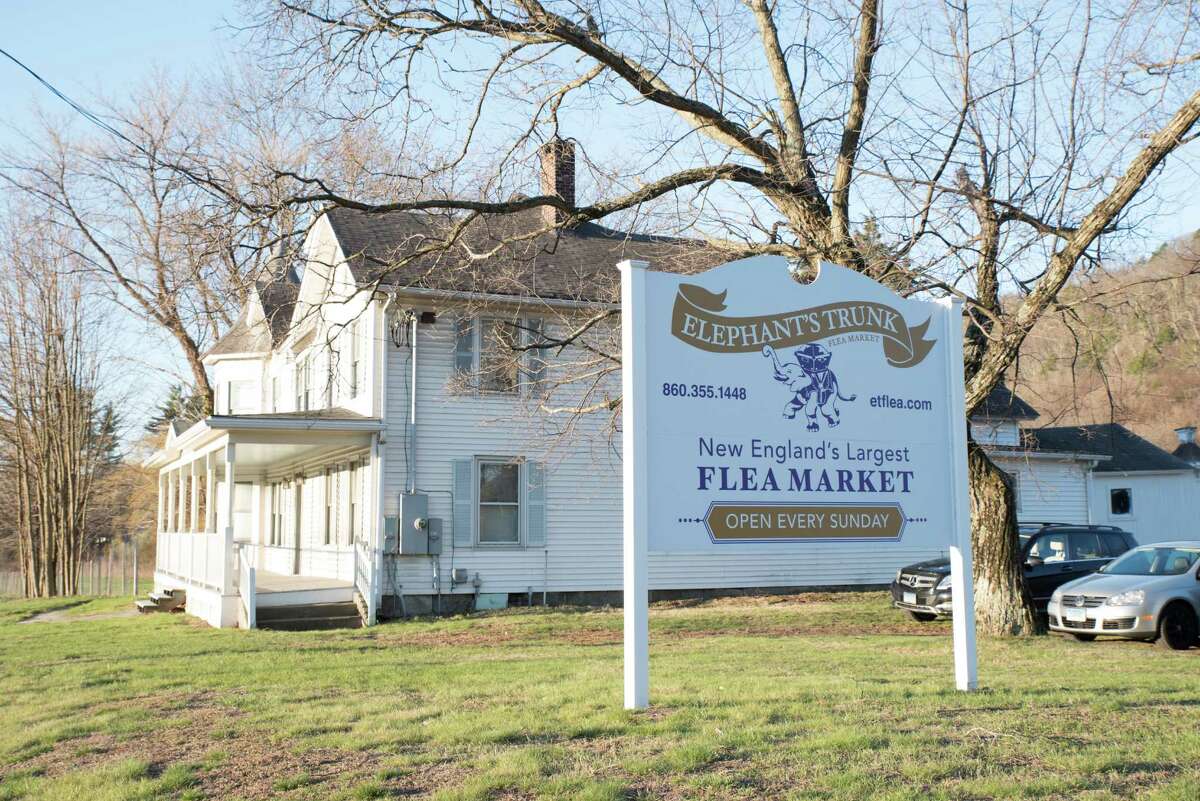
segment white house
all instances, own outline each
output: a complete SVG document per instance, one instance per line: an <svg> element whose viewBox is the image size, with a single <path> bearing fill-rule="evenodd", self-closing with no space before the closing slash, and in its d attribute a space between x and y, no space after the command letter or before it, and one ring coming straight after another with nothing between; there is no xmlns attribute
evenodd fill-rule
<svg viewBox="0 0 1200 801"><path fill-rule="evenodd" d="M151 459L161 478L155 583L158 589L184 591L188 610L216 626L253 625L258 618L288 619L289 610L325 603L340 609L354 601L368 624L379 616L505 603L513 596L532 602L573 593L614 593L622 584L620 459L609 413L619 392L618 365L602 356L601 341L614 330L619 260L644 259L657 269L689 271L712 266L717 257L681 240L632 235L589 223L535 236L553 212L536 209L499 219L478 218L449 252L435 246L448 221L407 213L371 214L336 208L323 215L308 233L297 270L278 259L254 287L236 324L206 356L216 391L216 414L185 429L171 427L165 447ZM884 558L865 561L831 547L771 561L735 556L716 562L685 553L655 553L650 564L650 587L659 590L884 584L899 566L941 554L902 543ZM972 427L1020 480L1022 516L1066 521L1088 519L1094 475L1113 457L1097 450L1063 452L1023 448L1018 424L1033 410L1001 413L1006 391ZM543 190L574 200L574 162L570 143L555 142L543 149ZM587 333L570 348L545 347L580 328ZM589 415L564 411L581 406L593 408Z"/></svg>
<svg viewBox="0 0 1200 801"><path fill-rule="evenodd" d="M1116 526L1131 532L1140 543L1200 537L1200 526L1196 526L1194 508L1200 497L1200 471L1197 466L1161 449L1118 424L1034 428L1021 426L1039 417L1035 409L1002 385L992 393L970 424L974 440L984 444L992 459L1015 479L1019 521L1085 523Z"/></svg>

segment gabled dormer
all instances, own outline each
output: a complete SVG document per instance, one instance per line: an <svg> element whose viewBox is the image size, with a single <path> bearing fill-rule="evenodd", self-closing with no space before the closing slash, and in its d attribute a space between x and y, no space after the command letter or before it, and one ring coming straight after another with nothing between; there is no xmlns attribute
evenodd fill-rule
<svg viewBox="0 0 1200 801"><path fill-rule="evenodd" d="M988 395L970 419L971 436L979 444L1006 447L1016 447L1021 445L1021 426L1023 422L1037 419L1040 413L1010 389L1003 383L999 383Z"/></svg>
<svg viewBox="0 0 1200 801"><path fill-rule="evenodd" d="M276 347L282 342L290 328L299 286L299 278L289 259L279 250L268 262L252 283L239 316L231 328L204 356L204 364L210 369L215 398L215 413L220 414L248 414L269 411L270 400L264 378L264 368Z"/></svg>

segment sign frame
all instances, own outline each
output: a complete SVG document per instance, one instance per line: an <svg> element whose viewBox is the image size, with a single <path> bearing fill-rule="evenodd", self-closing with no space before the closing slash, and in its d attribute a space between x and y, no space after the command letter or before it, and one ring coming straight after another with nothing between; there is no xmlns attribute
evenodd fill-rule
<svg viewBox="0 0 1200 801"><path fill-rule="evenodd" d="M650 702L649 661L649 472L646 465L648 448L648 368L647 261L627 260L617 264L621 277L622 369L623 528L624 708L634 710L647 708ZM951 537L948 543L952 585L952 622L955 687L969 692L978 688L968 487L965 391L950 391L947 405L950 478ZM937 324L929 323L944 343L947 387L963 387L962 300L951 297L931 302L941 310Z"/></svg>

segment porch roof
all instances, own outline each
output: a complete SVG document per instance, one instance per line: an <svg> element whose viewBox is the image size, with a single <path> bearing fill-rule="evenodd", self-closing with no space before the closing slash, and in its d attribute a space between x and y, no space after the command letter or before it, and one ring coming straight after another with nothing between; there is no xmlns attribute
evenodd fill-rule
<svg viewBox="0 0 1200 801"><path fill-rule="evenodd" d="M385 429L382 419L366 417L344 409L335 408L305 412L229 415L214 415L197 422L176 436L172 430L164 447L154 453L144 464L149 468L173 468L177 462L187 462L219 449L232 441L237 447L236 460L239 465L251 467L303 459L322 452L369 445L372 435Z"/></svg>

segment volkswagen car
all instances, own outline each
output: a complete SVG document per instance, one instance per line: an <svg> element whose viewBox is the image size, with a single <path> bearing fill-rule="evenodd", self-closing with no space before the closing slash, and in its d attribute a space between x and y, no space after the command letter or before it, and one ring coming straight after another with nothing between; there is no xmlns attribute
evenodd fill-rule
<svg viewBox="0 0 1200 801"><path fill-rule="evenodd" d="M1021 554L1027 584L1036 606L1040 611L1045 609L1055 589L1065 583L1093 573L1137 544L1131 534L1116 527L1108 526L1053 523L1022 523L1019 527ZM906 611L916 620L928 621L951 616L951 602L952 592L949 559L940 559L909 565L899 570L891 586L892 605Z"/></svg>
<svg viewBox="0 0 1200 801"><path fill-rule="evenodd" d="M1072 634L1077 640L1090 641L1101 635L1132 639L1154 640L1169 650L1182 650L1196 645L1200 632L1200 541L1176 541L1139 546L1089 576L1066 583L1053 593L1048 608L1051 630Z"/></svg>

